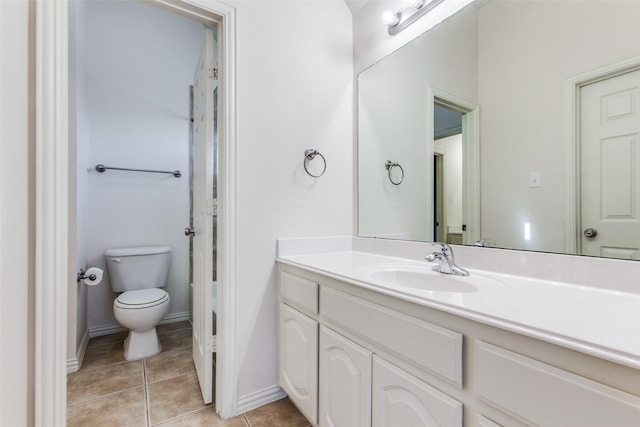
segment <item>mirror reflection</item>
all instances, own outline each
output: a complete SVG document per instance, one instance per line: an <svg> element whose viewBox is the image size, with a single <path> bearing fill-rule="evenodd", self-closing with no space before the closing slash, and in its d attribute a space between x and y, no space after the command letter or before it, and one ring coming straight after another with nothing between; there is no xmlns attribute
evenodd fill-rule
<svg viewBox="0 0 640 427"><path fill-rule="evenodd" d="M361 73L358 78L358 235L363 236L474 245L640 260L640 113L638 109L640 83L640 1L599 1L479 0Z"/></svg>

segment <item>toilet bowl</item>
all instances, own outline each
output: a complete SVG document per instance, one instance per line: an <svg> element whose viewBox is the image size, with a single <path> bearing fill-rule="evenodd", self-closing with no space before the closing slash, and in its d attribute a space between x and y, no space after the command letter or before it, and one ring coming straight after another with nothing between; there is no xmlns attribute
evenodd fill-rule
<svg viewBox="0 0 640 427"><path fill-rule="evenodd" d="M155 327L168 311L170 298L167 292L158 288L151 288L124 292L115 299L113 305L114 315L118 323L130 330L124 345L124 356L126 360L134 360L152 356L161 352L161 347Z"/></svg>
<svg viewBox="0 0 640 427"><path fill-rule="evenodd" d="M170 295L161 288L165 286L167 282L171 253L171 248L167 246L145 246L137 247L108 249L105 254L112 290L120 293L113 303L114 316L118 322L129 330L129 334L125 341L124 348L124 356L126 360L134 360L156 355L162 350L155 327L169 310Z"/></svg>

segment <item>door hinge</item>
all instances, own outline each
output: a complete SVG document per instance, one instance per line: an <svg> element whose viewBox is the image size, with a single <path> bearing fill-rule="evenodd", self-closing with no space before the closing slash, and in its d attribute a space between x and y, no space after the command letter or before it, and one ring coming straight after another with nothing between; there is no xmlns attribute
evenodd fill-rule
<svg viewBox="0 0 640 427"><path fill-rule="evenodd" d="M218 214L218 203L217 198L213 199L208 199L207 202L207 215L212 216L217 216Z"/></svg>
<svg viewBox="0 0 640 427"><path fill-rule="evenodd" d="M216 80L218 80L219 72L219 68L217 63L209 65L207 74L209 79Z"/></svg>
<svg viewBox="0 0 640 427"><path fill-rule="evenodd" d="M217 352L217 338L216 334L211 336L207 336L206 341L206 351L210 353L214 353Z"/></svg>

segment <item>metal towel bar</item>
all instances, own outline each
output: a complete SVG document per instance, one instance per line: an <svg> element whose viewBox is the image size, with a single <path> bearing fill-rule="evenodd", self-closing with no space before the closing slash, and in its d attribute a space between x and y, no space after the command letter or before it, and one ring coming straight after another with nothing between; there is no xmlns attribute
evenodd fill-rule
<svg viewBox="0 0 640 427"><path fill-rule="evenodd" d="M385 163L385 167L388 172L388 177L390 182L394 185L399 185L403 182L404 178L404 171L402 167L399 163L390 161L391 160L387 160ZM392 177L392 169L396 167L400 168L401 176L399 180L394 180Z"/></svg>
<svg viewBox="0 0 640 427"><path fill-rule="evenodd" d="M142 169L123 168L115 167L107 167L102 164L96 164L95 169L99 172L104 172L108 169L112 170L131 171L139 172L160 173L171 174L177 178L181 177L181 173L179 170L171 171L152 170Z"/></svg>
<svg viewBox="0 0 640 427"><path fill-rule="evenodd" d="M310 176L314 178L318 178L324 175L327 165L326 160L322 154L318 150L309 148L305 152L303 164L305 172ZM318 174L314 174L309 170L306 163L312 160L317 156L318 156L322 159L323 165L322 171Z"/></svg>

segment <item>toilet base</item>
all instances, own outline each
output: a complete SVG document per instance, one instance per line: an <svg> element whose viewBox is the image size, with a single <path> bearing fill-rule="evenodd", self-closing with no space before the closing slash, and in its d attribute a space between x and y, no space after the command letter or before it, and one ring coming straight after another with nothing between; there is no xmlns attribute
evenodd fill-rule
<svg viewBox="0 0 640 427"><path fill-rule="evenodd" d="M124 344L124 358L129 361L136 360L156 355L161 352L161 345L155 327L143 331L135 330L130 330Z"/></svg>

